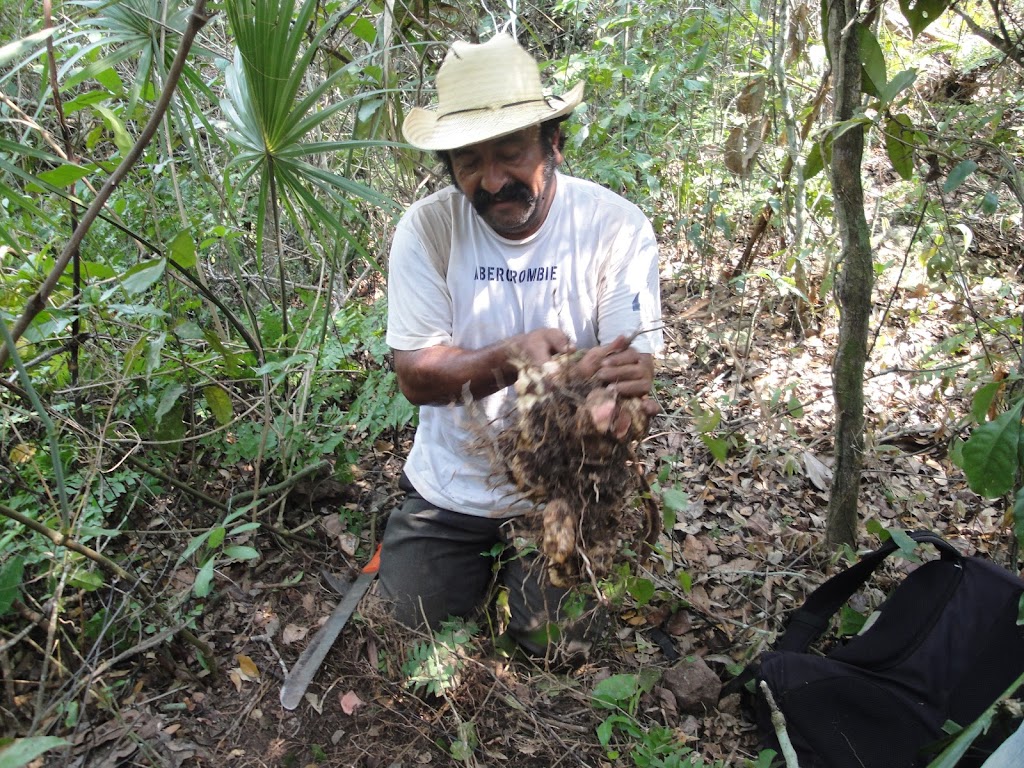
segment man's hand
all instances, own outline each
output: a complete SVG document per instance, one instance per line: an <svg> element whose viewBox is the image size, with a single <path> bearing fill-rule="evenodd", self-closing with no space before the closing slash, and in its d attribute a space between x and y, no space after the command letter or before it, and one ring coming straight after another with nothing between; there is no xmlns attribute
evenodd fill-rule
<svg viewBox="0 0 1024 768"><path fill-rule="evenodd" d="M638 352L629 346L629 338L620 336L608 344L587 350L579 364L580 371L585 375L607 385L625 397L643 397L649 394L653 385L654 365L652 355Z"/></svg>
<svg viewBox="0 0 1024 768"><path fill-rule="evenodd" d="M555 328L543 328L519 335L508 340L507 344L512 351L510 357L519 358L524 362L535 365L541 365L557 355L574 351L574 347L564 332Z"/></svg>
<svg viewBox="0 0 1024 768"><path fill-rule="evenodd" d="M518 335L479 349L470 349L441 345L415 350L393 350L395 368L402 392L414 405L441 405L463 401L467 392L474 398L480 399L511 385L516 379L518 370L514 364L518 361L540 366L556 355L575 350L566 334L555 328L545 328Z"/></svg>

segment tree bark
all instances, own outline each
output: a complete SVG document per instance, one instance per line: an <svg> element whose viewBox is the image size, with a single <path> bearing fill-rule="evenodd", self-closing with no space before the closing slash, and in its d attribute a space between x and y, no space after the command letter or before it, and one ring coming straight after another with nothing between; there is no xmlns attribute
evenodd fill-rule
<svg viewBox="0 0 1024 768"><path fill-rule="evenodd" d="M842 243L835 291L840 314L838 346L833 364L833 390L836 416L835 439L835 460L828 512L826 543L832 547L855 544L858 524L858 502L864 443L864 408L863 375L866 360L873 278L872 257L868 227L865 215L861 169L865 134L861 127L852 127L833 140L831 171L835 210ZM827 43L835 74L834 123L841 123L854 117L861 103L861 65L857 25L857 0L827 0Z"/></svg>

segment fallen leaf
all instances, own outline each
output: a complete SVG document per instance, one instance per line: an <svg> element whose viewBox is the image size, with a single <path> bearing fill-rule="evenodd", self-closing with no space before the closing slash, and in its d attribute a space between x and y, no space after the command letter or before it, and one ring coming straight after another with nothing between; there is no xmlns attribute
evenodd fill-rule
<svg viewBox="0 0 1024 768"><path fill-rule="evenodd" d="M829 490L832 478L832 470L809 451L803 453L803 459L806 475L813 485L820 490Z"/></svg>
<svg viewBox="0 0 1024 768"><path fill-rule="evenodd" d="M30 444L24 443L18 443L9 451L9 457L12 463L17 464L24 464L31 461L36 452L36 448Z"/></svg>
<svg viewBox="0 0 1024 768"><path fill-rule="evenodd" d="M343 712L347 715L351 715L360 707L364 705L364 703L353 690L351 690L340 696L340 704Z"/></svg>
<svg viewBox="0 0 1024 768"><path fill-rule="evenodd" d="M360 541L358 536L346 532L338 536L338 543L341 550L346 554L350 556L354 556L359 545Z"/></svg>
<svg viewBox="0 0 1024 768"><path fill-rule="evenodd" d="M243 677L248 680L257 680L261 677L259 669L253 660L249 656L242 654L238 654L235 658L239 665L239 669Z"/></svg>
<svg viewBox="0 0 1024 768"><path fill-rule="evenodd" d="M307 692L304 697L310 705L318 714L322 714L323 700L318 698L312 693Z"/></svg>
<svg viewBox="0 0 1024 768"><path fill-rule="evenodd" d="M303 627L293 624L288 624L284 629L282 633L282 642L287 645L303 640L307 635L309 631L309 627Z"/></svg>

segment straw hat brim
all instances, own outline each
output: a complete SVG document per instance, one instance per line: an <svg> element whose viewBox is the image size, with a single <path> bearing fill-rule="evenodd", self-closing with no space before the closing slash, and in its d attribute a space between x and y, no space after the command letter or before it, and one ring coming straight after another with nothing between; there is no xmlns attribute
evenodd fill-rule
<svg viewBox="0 0 1024 768"><path fill-rule="evenodd" d="M451 150L494 139L543 122L570 114L582 100L584 85L581 81L563 96L553 96L524 103L480 108L445 114L435 110L414 107L403 122L402 131L407 142L415 147L426 150Z"/></svg>

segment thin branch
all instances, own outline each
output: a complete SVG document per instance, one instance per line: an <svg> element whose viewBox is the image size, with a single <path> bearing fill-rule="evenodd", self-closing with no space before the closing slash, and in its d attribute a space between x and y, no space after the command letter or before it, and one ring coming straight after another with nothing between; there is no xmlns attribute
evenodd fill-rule
<svg viewBox="0 0 1024 768"><path fill-rule="evenodd" d="M55 530L0 503L0 514L47 538L57 546L63 547L82 555L94 562L109 574L133 584L147 601L151 602L161 617L169 624L177 625L177 621L168 612L154 597L145 584L120 565L102 554L62 533ZM175 633L201 653L215 675L219 672L216 659L209 645L200 639L191 630L179 625Z"/></svg>
<svg viewBox="0 0 1024 768"><path fill-rule="evenodd" d="M1021 41L1014 42L1008 37L998 35L982 27L968 14L963 11L957 4L952 7L953 12L963 20L974 35L980 38L1012 60L1019 66L1024 67L1024 48ZM999 12L995 9L996 18L999 19ZM1005 28L1000 22L1000 26L1006 34Z"/></svg>
<svg viewBox="0 0 1024 768"><path fill-rule="evenodd" d="M771 713L771 720L787 768L799 768L799 761L795 750L789 737L784 716L777 704L767 682L762 680L760 684L761 691L765 697Z"/></svg>
<svg viewBox="0 0 1024 768"><path fill-rule="evenodd" d="M21 337L34 319L45 307L50 296L56 288L63 273L114 190L140 158L155 134L170 103L186 61L189 50L197 34L210 18L205 13L206 0L196 0L178 51L170 68L164 88L147 123L136 142L102 187L82 218L51 271L32 297L11 330L11 334L15 341ZM4 346L0 351L0 370L7 364L9 352Z"/></svg>

